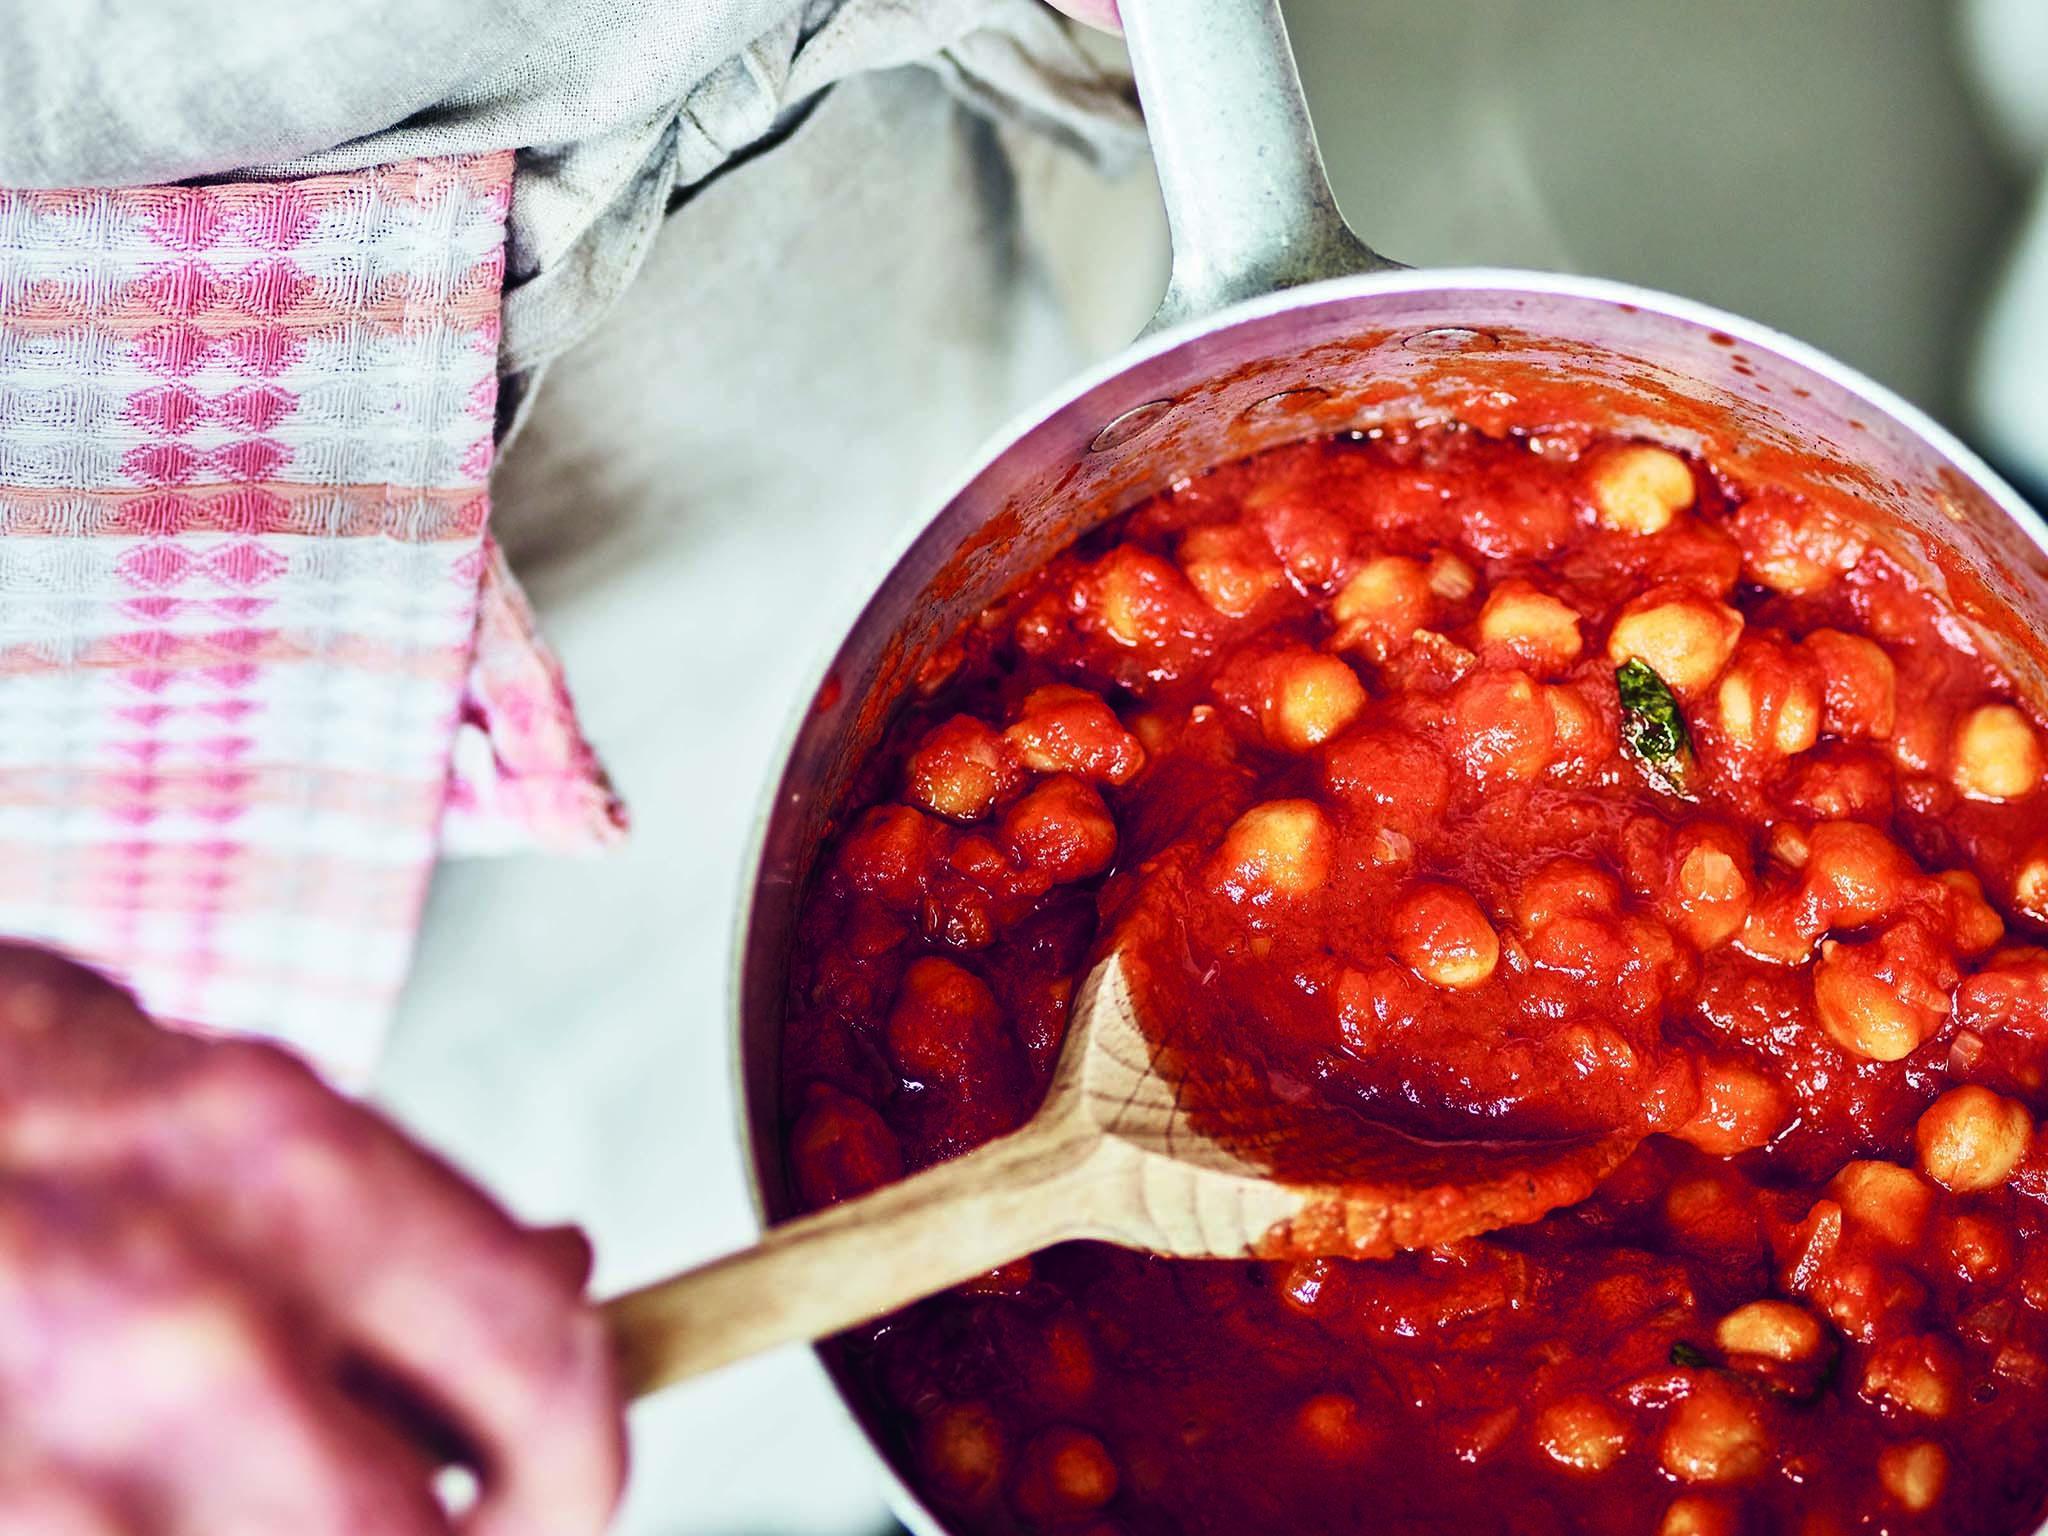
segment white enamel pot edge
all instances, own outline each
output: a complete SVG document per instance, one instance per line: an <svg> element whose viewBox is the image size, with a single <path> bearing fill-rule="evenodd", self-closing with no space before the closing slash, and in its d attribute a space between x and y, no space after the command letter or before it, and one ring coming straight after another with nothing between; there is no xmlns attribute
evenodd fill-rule
<svg viewBox="0 0 2048 1536"><path fill-rule="evenodd" d="M1893 517L1975 568L2009 574L2020 611L2048 615L2048 524L1947 431L1882 385L1773 329L1686 299L1603 279L1479 268L1385 271L1304 285L1158 332L1076 380L995 436L935 515L894 552L861 614L817 675L787 734L781 772L758 818L735 948L736 1063L755 1208L765 1222L794 1214L783 1169L779 1058L790 935L803 882L849 772L887 724L873 691L903 690L944 639L1081 532L1175 479L1246 451L1319 431L1443 412L1443 385L1541 361L1584 378L1616 373L1690 386L1689 396L1778 421L1779 436L1828 445L1859 466L1875 466ZM824 1360L845 1404L877 1451L891 1505L919 1536L939 1536L947 1528L902 1483L886 1434L833 1360ZM1697 447L1648 405L1633 426L1648 435ZM2008 659L2038 694L2048 668L2024 652ZM1436 382L1407 393L1386 388L1404 367ZM1091 448L1122 417L1130 437ZM1352 411L1347 388L1373 397Z"/></svg>
<svg viewBox="0 0 2048 1536"><path fill-rule="evenodd" d="M734 952L734 1061L753 1204L764 1223L795 1212L784 1173L779 1054L791 936L804 881L853 767L878 738L894 703L946 637L1083 531L1179 477L1276 442L1382 421L1458 413L1473 401L1516 414L1486 394L1601 381L1614 398L1605 424L1733 457L1813 448L1813 482L1872 499L1921 545L1953 555L1978 600L2030 615L2048 615L2048 526L1974 455L1912 405L1803 343L1709 306L1614 281L1499 269L1402 270L1356 241L1331 203L1273 0L1125 0L1124 12L1174 235L1175 275L1155 330L999 431L929 520L880 564L872 595L816 677L789 726L743 869ZM843 1403L876 1452L884 1494L918 1536L944 1536L946 1526L898 1476L888 1435L828 1350L819 1353ZM2025 685L2040 695L2048 666L2032 651L2010 658ZM1671 417L1671 402L1723 427L1716 443Z"/></svg>

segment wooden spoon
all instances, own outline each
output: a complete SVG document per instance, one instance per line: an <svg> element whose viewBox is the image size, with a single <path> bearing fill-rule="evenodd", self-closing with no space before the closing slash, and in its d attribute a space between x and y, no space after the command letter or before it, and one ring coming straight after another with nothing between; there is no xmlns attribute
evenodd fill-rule
<svg viewBox="0 0 2048 1536"><path fill-rule="evenodd" d="M1057 1242L1088 1238L1180 1257L1379 1257L1528 1221L1586 1196L1637 1144L1634 1135L1595 1136L1568 1142L1425 1142L1346 1112L1261 1105L1233 1117L1226 1147L1194 1128L1187 1111L1186 1072L1162 1073L1137 1018L1124 961L1113 952L1092 970L1077 1000L1054 1079L1036 1117L1007 1136L892 1185L773 1228L752 1248L619 1297L606 1304L626 1389L635 1396L787 1342L826 1337ZM1287 1148L1309 1137L1315 1168L1341 1167L1342 1179L1283 1183L1233 1148L1255 1148L1276 1167L1304 1166Z"/></svg>

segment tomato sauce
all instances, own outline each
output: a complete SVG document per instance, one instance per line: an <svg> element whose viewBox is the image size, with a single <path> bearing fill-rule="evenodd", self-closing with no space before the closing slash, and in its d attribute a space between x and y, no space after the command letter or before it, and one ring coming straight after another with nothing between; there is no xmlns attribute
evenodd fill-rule
<svg viewBox="0 0 2048 1536"><path fill-rule="evenodd" d="M1841 510L1738 485L1697 459L1589 433L1498 436L1442 425L1344 435L1269 451L1190 480L1089 535L964 633L870 764L803 913L783 1060L792 1172L806 1204L842 1200L1016 1128L1045 1092L1077 982L1105 946L1124 950L1146 1025L1257 1091L1434 1135L1559 1139L1621 1128L1647 1139L1588 1199L1531 1225L1393 1258L1190 1263L1079 1243L1036 1255L848 1337L838 1346L891 1427L905 1475L956 1530L981 1533L1504 1532L2030 1532L2048 1497L2048 1036L2048 736L1971 634ZM1227 1140L1231 1103L1194 1105Z"/></svg>

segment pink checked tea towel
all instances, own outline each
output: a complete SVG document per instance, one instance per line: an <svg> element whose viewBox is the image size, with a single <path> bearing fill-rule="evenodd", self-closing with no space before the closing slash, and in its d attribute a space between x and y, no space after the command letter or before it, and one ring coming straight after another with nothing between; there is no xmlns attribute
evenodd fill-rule
<svg viewBox="0 0 2048 1536"><path fill-rule="evenodd" d="M444 835L468 846L593 842L616 834L622 818L570 714L566 693L486 535L510 153L424 160L290 182L0 194L0 933L51 943L123 978L159 1016L206 1028L262 1031L286 1039L346 1079L372 1061L407 963L429 872Z"/></svg>

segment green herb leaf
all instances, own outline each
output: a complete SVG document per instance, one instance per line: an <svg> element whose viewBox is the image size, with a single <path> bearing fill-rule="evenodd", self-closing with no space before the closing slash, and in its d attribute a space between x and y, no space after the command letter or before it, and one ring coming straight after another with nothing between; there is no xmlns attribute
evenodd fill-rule
<svg viewBox="0 0 2048 1536"><path fill-rule="evenodd" d="M1674 1343L1669 1352L1670 1364L1688 1368L1702 1368L1712 1365L1712 1357L1705 1351L1682 1340Z"/></svg>
<svg viewBox="0 0 2048 1536"><path fill-rule="evenodd" d="M1645 759L1658 763L1690 749L1690 739L1678 703L1660 676L1642 661L1631 659L1617 669L1616 683L1631 745Z"/></svg>
<svg viewBox="0 0 2048 1536"><path fill-rule="evenodd" d="M1637 759L1653 787L1690 800L1696 762L1683 714L1668 685L1649 665L1633 658L1618 667L1615 677L1621 707L1624 742Z"/></svg>

